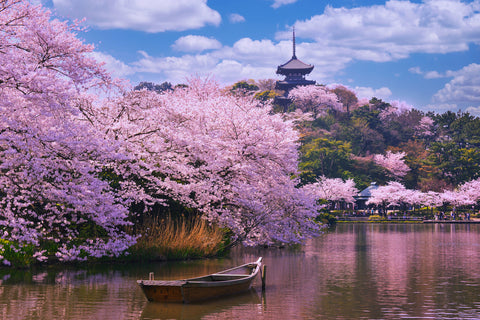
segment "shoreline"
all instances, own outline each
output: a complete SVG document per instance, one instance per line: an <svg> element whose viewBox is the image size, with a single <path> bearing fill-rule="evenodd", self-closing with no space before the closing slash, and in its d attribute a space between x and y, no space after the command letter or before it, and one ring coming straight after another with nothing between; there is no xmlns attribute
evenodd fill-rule
<svg viewBox="0 0 480 320"><path fill-rule="evenodd" d="M406 223L416 223L421 224L419 223L432 224L480 224L480 220L418 220L410 219L380 220L370 220L363 218L350 218L347 220L337 220L336 223L380 223L385 224L389 223L393 224Z"/></svg>

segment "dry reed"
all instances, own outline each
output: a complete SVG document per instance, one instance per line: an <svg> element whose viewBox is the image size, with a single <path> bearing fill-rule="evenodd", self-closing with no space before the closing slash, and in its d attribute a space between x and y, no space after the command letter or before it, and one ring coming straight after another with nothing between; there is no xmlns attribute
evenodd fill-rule
<svg viewBox="0 0 480 320"><path fill-rule="evenodd" d="M169 216L163 219L151 218L146 220L143 225L139 227L137 232L140 236L136 245L131 248L130 252L135 256L140 255L144 258L157 259L179 259L205 257L213 256L219 253L223 246L224 232L218 227L209 225L207 221L198 217L190 218L182 218L173 219Z"/></svg>

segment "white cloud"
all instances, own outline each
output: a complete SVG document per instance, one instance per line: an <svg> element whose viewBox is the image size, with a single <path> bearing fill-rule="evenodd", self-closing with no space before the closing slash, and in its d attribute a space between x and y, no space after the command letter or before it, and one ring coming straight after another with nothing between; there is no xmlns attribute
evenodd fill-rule
<svg viewBox="0 0 480 320"><path fill-rule="evenodd" d="M221 83L227 85L244 78L262 79L275 78L276 65L278 65L288 61L291 50L291 41L282 41L279 43L274 43L269 40L253 40L249 38L242 38L231 46L225 46L218 49L203 53L193 54L188 54L180 56L160 57L154 57L143 51L139 51L142 57L131 65L138 73L145 73L161 75L165 79L173 83L184 82L186 78L194 75L213 76ZM282 78L278 75L278 79Z"/></svg>
<svg viewBox="0 0 480 320"><path fill-rule="evenodd" d="M299 0L272 0L275 2L272 5L273 8L279 8L281 6L294 3L298 1Z"/></svg>
<svg viewBox="0 0 480 320"><path fill-rule="evenodd" d="M456 104L436 104L434 105L429 105L422 107L422 110L427 111L432 111L439 114L443 113L449 110L456 112L461 110L460 109Z"/></svg>
<svg viewBox="0 0 480 320"><path fill-rule="evenodd" d="M381 62L403 59L414 53L445 53L469 50L469 43L480 43L480 17L478 0L468 4L457 0L427 0L422 3L413 3L409 1L390 0L383 5L377 5L366 7L359 7L350 9L327 6L323 14L314 16L306 21L298 21L294 24L297 36L312 39L319 45L334 50L340 55L349 55L354 59ZM284 39L292 37L290 31L277 33L277 39Z"/></svg>
<svg viewBox="0 0 480 320"><path fill-rule="evenodd" d="M142 57L130 66L138 73L156 74L164 79L174 83L184 82L186 77L194 75L213 75L221 84L230 84L243 78L262 79L280 79L284 77L275 74L276 66L286 62L292 57L292 44L291 40L275 43L270 40L253 40L249 38L242 38L230 46L226 46L206 52L166 57L154 57L143 51L139 51ZM305 62L310 64L315 63L314 71L306 78L315 80L319 83L327 84L331 79L332 75L341 70L351 59L347 57L339 57L335 51L322 48L314 43L297 43L297 56ZM184 45L178 39L175 45L187 51L187 42L191 49L196 48L200 51L201 45L192 46L192 42L185 41ZM375 93L377 97L385 97L390 94L384 89L377 89Z"/></svg>
<svg viewBox="0 0 480 320"><path fill-rule="evenodd" d="M423 73L423 72L420 67L416 66L417 67L412 67L408 69L409 72L413 74L417 74L422 75Z"/></svg>
<svg viewBox="0 0 480 320"><path fill-rule="evenodd" d="M104 63L104 68L114 77L119 78L123 78L136 72L136 70L119 60L108 54L100 52L95 52L95 51L90 54L99 62Z"/></svg>
<svg viewBox="0 0 480 320"><path fill-rule="evenodd" d="M219 62L218 59L208 54L186 55L178 57L153 57L144 52L140 52L143 57L132 64L138 73L149 73L162 75L167 80L173 83L181 83L185 82L185 79L193 75L204 76L213 74L212 69L213 71Z"/></svg>
<svg viewBox="0 0 480 320"><path fill-rule="evenodd" d="M231 84L238 81L242 79L260 79L271 78L272 72L272 68L266 67L260 67L254 66L247 64L246 65L234 60L223 60L212 70L212 74L214 74L218 81L224 84Z"/></svg>
<svg viewBox="0 0 480 320"><path fill-rule="evenodd" d="M245 22L245 18L241 15L236 13L232 14L230 14L229 19L230 22L233 23L238 23Z"/></svg>
<svg viewBox="0 0 480 320"><path fill-rule="evenodd" d="M292 43L290 39L276 43L270 40L265 39L261 40L254 40L250 38L242 38L236 42L231 46L224 47L220 50L211 53L220 60L233 60L260 70L266 70L262 78L275 78L276 67L288 61L292 56ZM343 68L352 58L345 56L339 56L337 52L322 47L315 43L297 43L296 53L298 58L308 64L314 64L314 70L307 78L316 80L322 83L326 83L333 80L331 76Z"/></svg>
<svg viewBox="0 0 480 320"><path fill-rule="evenodd" d="M434 79L443 78L447 76L448 75L443 75L440 73L436 71L429 71L424 74L424 77L427 79Z"/></svg>
<svg viewBox="0 0 480 320"><path fill-rule="evenodd" d="M437 71L424 71L419 67L413 67L408 70L410 73L422 75L425 79L432 79L445 78L454 76L454 72L450 71L447 71L443 74Z"/></svg>
<svg viewBox="0 0 480 320"><path fill-rule="evenodd" d="M389 88L385 87L380 88L376 89L368 87L357 87L353 88L353 90L356 94L359 99L370 99L374 97L384 100L387 100L392 94L391 90Z"/></svg>
<svg viewBox="0 0 480 320"><path fill-rule="evenodd" d="M205 50L214 49L218 49L222 47L221 43L215 39L202 36L194 35L187 35L176 40L172 46L175 50L187 52L200 52Z"/></svg>
<svg viewBox="0 0 480 320"><path fill-rule="evenodd" d="M279 55L278 49L284 44L275 44L270 40L253 40L249 38L242 38L234 43L231 49L231 53L237 57L243 60L255 61L259 62L261 61L265 62L270 57L274 57Z"/></svg>
<svg viewBox="0 0 480 320"><path fill-rule="evenodd" d="M480 64L473 63L457 71L449 71L448 74L454 77L453 79L447 83L444 87L435 94L433 98L434 102L445 103L480 103Z"/></svg>
<svg viewBox="0 0 480 320"><path fill-rule="evenodd" d="M480 106L476 107L469 107L464 110L469 113L470 113L470 114L475 116L480 117Z"/></svg>
<svg viewBox="0 0 480 320"><path fill-rule="evenodd" d="M200 28L207 24L219 25L221 21L221 17L218 12L208 7L205 0L164 0L160 1L140 0L119 1L103 0L53 0L54 8L59 14L72 18L86 18L88 24L96 26L103 29L128 29L137 30L154 33L172 30L179 31Z"/></svg>

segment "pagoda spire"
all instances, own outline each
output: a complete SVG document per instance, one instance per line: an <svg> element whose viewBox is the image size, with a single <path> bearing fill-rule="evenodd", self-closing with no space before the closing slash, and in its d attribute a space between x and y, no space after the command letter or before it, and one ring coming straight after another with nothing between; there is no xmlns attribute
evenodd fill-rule
<svg viewBox="0 0 480 320"><path fill-rule="evenodd" d="M289 91L294 88L298 86L315 85L316 81L305 79L305 75L309 74L313 70L314 66L305 63L299 60L296 56L296 45L295 26L293 26L292 31L292 47L293 55L291 59L285 63L277 67L276 73L285 76L285 80L277 81L275 87L275 88L283 91L283 95L276 97L274 103L283 106L285 110L291 104L291 100L288 97Z"/></svg>
<svg viewBox="0 0 480 320"><path fill-rule="evenodd" d="M295 27L293 27L293 54L292 58L295 59L296 59L296 46L295 31Z"/></svg>

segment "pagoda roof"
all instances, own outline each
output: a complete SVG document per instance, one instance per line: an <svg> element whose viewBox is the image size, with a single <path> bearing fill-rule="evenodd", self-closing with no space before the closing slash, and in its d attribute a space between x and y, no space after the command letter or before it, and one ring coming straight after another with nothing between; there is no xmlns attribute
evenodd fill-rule
<svg viewBox="0 0 480 320"><path fill-rule="evenodd" d="M276 83L276 87L279 89L281 89L289 87L294 87L299 85L304 86L309 85L313 85L317 82L313 80L299 79L288 79L290 80L277 81Z"/></svg>
<svg viewBox="0 0 480 320"><path fill-rule="evenodd" d="M294 55L289 61L282 65L278 66L277 71L276 73L285 75L293 72L297 72L303 74L308 74L313 70L314 66L305 63L300 60Z"/></svg>
<svg viewBox="0 0 480 320"><path fill-rule="evenodd" d="M357 200L364 199L368 199L372 196L371 192L374 190L379 188L379 186L375 183L377 182L372 182L370 186L361 191L355 198L359 199Z"/></svg>

